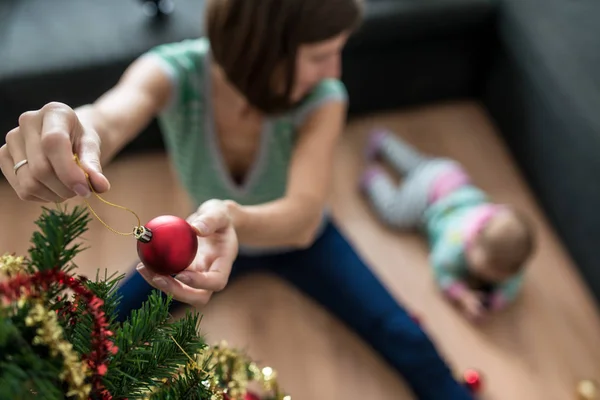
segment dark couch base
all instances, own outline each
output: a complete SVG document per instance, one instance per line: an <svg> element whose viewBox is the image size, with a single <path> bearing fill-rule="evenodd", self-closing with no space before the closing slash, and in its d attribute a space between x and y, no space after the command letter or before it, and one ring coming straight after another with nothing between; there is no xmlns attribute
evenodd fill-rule
<svg viewBox="0 0 600 400"><path fill-rule="evenodd" d="M487 61L486 56L485 37L474 35L462 35L458 34L437 38L428 38L408 44L404 43L392 44L384 50L371 49L346 53L344 57L343 80L349 92L351 101L349 111L351 116L367 113L459 98L477 98L484 79L483 68Z"/></svg>

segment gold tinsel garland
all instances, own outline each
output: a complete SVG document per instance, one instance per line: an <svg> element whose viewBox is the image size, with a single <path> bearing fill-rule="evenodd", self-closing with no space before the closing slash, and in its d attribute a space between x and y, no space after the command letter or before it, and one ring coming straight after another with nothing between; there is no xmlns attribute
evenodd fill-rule
<svg viewBox="0 0 600 400"><path fill-rule="evenodd" d="M22 310L27 304L31 307L25 320L25 324L29 327L38 326L33 342L34 345L44 345L49 348L50 354L54 357L61 356L63 360L63 369L58 378L68 383L69 390L66 396L73 396L82 400L87 399L91 391L91 384L85 382L90 373L88 366L80 360L71 343L65 340L62 328L58 322L56 312L45 308L41 299L31 299L24 296L17 301L17 307ZM0 275L10 278L15 276L23 271L24 257L9 254L5 254L0 257Z"/></svg>
<svg viewBox="0 0 600 400"><path fill-rule="evenodd" d="M258 383L264 391L273 394L275 400L291 400L291 396L287 395L281 393L277 379L277 375L275 370L268 366L261 369L245 355L240 351L235 349L229 348L226 342L222 341L220 344L213 346L202 354L197 356L197 364L203 365L207 364L210 371L212 371L210 386L217 389L220 388L227 397L232 400L239 400L243 399L247 392L249 383L254 382ZM223 383L223 377L227 377ZM222 387L226 384L226 388Z"/></svg>
<svg viewBox="0 0 600 400"><path fill-rule="evenodd" d="M46 309L40 300L35 300L25 320L26 325L30 327L35 325L39 326L36 331L37 335L33 340L33 345L45 345L49 348L51 356L55 357L59 355L63 357L63 369L58 378L68 383L69 389L67 393L67 397L74 396L78 399L83 400L87 399L91 391L91 384L85 382L90 373L88 366L80 360L71 343L65 340L63 336L63 331L57 320L56 312ZM23 307L28 300L22 299L19 303L19 307Z"/></svg>
<svg viewBox="0 0 600 400"><path fill-rule="evenodd" d="M277 372L270 367L260 368L239 350L229 348L226 341L221 341L218 345L212 346L201 354L197 354L194 358L187 354L172 336L172 339L180 349L190 360L188 364L181 367L178 373L192 370L209 378L202 383L214 393L211 400L243 400L248 392L248 387L251 382L258 383L264 391L270 393L273 400L291 400L291 396L281 393L277 379ZM146 399L150 398L151 394L157 391L159 387L154 387L147 395ZM201 365L206 366L206 370L201 367ZM164 378L163 382L168 381Z"/></svg>
<svg viewBox="0 0 600 400"><path fill-rule="evenodd" d="M5 254L0 257L0 276L4 276L10 278L15 276L19 273L23 271L23 267L24 257L19 255L18 257L13 254Z"/></svg>

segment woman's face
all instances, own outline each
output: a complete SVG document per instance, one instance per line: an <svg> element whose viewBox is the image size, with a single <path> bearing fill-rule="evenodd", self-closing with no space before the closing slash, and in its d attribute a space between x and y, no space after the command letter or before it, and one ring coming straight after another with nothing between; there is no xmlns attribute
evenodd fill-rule
<svg viewBox="0 0 600 400"><path fill-rule="evenodd" d="M295 85L292 91L292 101L296 102L300 100L310 92L318 83L324 79L330 78L339 79L341 74L341 54L344 46L348 39L349 33L342 33L342 34L321 42L299 46L297 54Z"/></svg>

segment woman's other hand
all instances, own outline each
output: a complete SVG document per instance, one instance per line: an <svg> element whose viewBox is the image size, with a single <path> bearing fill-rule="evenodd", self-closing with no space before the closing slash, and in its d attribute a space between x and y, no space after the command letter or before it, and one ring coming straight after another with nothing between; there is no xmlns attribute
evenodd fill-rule
<svg viewBox="0 0 600 400"><path fill-rule="evenodd" d="M175 300L198 307L206 304L214 292L222 291L227 284L233 263L237 257L238 251L238 239L228 210L223 201L219 200L209 200L201 205L187 220L197 231L199 247L195 259L189 267L174 277L155 274L141 264L136 268L149 284L158 289L173 296Z"/></svg>

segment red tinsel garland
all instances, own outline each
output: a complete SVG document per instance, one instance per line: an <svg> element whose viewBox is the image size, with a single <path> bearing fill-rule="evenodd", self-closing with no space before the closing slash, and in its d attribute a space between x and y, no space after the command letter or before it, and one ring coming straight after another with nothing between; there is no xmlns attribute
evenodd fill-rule
<svg viewBox="0 0 600 400"><path fill-rule="evenodd" d="M108 338L114 334L108 328L105 314L101 309L104 302L82 284L84 278L76 279L57 268L50 270L37 272L30 275L19 274L7 281L0 283L0 295L3 302L16 302L24 295L28 297L40 297L44 291L47 291L52 283L58 283L62 289L71 289L76 295L85 300L87 310L93 318L92 337L91 343L92 351L87 355L82 356L93 372L92 379L93 392L103 400L112 400L112 395L102 384L102 377L107 371L106 363L109 353L116 354L118 349Z"/></svg>

